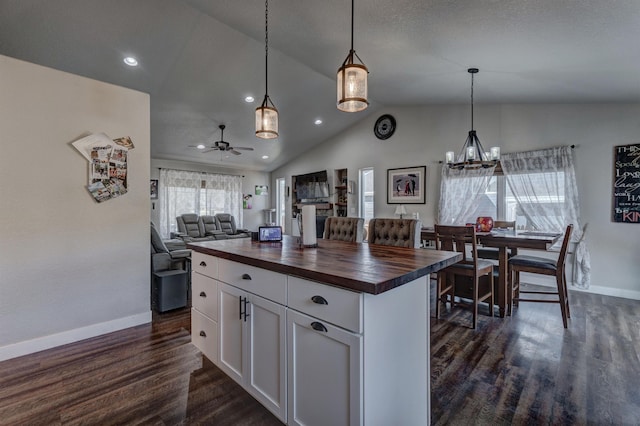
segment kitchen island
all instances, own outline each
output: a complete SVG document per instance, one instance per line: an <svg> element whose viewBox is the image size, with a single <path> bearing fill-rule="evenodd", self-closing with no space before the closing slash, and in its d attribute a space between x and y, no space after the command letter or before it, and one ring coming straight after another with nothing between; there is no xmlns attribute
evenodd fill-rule
<svg viewBox="0 0 640 426"><path fill-rule="evenodd" d="M459 261L460 253L353 243L320 239L317 248L299 248L295 237L285 236L281 243L260 243L246 239L191 243L193 276L192 342L214 363L285 423L305 425L386 425L391 424L424 425L429 423L429 274Z"/></svg>

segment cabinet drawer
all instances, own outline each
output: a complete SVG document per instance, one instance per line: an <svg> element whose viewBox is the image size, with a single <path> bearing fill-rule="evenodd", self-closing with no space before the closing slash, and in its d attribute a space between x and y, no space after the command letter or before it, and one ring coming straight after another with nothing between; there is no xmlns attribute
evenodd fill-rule
<svg viewBox="0 0 640 426"><path fill-rule="evenodd" d="M218 259L212 256L200 253L192 250L192 271L197 272L203 275L216 279L218 278Z"/></svg>
<svg viewBox="0 0 640 426"><path fill-rule="evenodd" d="M224 259L218 259L219 276L219 280L226 283L273 301L286 306L287 289L287 276L283 274Z"/></svg>
<svg viewBox="0 0 640 426"><path fill-rule="evenodd" d="M363 297L361 293L354 292L295 277L288 276L288 306L301 312L358 333L362 333L363 325L362 317L363 307Z"/></svg>
<svg viewBox="0 0 640 426"><path fill-rule="evenodd" d="M201 313L207 316L214 321L218 321L218 295L217 282L213 279L197 273L192 273L192 306Z"/></svg>
<svg viewBox="0 0 640 426"><path fill-rule="evenodd" d="M218 323L199 312L194 308L191 309L191 333L192 343L212 362L217 365L218 363Z"/></svg>

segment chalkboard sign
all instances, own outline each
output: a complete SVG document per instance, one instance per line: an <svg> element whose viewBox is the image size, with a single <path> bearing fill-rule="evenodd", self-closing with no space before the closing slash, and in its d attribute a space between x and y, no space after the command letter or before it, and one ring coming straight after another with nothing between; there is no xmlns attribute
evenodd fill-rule
<svg viewBox="0 0 640 426"><path fill-rule="evenodd" d="M613 198L613 218L614 222L634 223L640 223L640 143L628 145L618 146L614 146L614 175Z"/></svg>

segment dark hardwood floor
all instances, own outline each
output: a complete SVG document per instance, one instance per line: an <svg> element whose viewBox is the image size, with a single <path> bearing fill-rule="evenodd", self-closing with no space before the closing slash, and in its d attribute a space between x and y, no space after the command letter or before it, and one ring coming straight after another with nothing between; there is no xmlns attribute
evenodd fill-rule
<svg viewBox="0 0 640 426"><path fill-rule="evenodd" d="M477 330L470 330L471 312L457 308L443 311L441 320L432 319L432 424L439 425L563 424L570 425L640 425L640 302L573 291L571 295L571 318L568 331L563 328L558 304L523 303L510 318L490 318L482 308ZM0 363L0 425L148 424L153 425L201 424L222 425L276 425L281 424L262 406L206 359L190 344L189 311L185 309L155 316L152 324L136 327Z"/></svg>

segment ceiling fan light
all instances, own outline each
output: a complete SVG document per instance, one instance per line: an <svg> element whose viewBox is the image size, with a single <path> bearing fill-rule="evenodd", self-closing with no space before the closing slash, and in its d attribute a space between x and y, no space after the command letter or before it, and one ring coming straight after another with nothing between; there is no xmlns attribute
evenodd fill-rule
<svg viewBox="0 0 640 426"><path fill-rule="evenodd" d="M342 111L347 112L356 112L361 111L367 108L369 104L367 99L368 95L368 71L365 65L361 64L353 63L353 52L350 52L349 56L345 62L339 69L337 73L337 108Z"/></svg>

